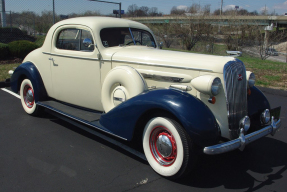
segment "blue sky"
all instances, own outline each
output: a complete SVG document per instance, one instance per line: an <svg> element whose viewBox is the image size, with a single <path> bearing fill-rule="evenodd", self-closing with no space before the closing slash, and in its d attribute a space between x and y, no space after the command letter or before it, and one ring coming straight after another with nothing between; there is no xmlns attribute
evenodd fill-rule
<svg viewBox="0 0 287 192"><path fill-rule="evenodd" d="M182 7L189 6L193 3L198 3L203 6L207 4L211 4L211 9L212 11L220 7L221 0L175 0L146 0L142 1L130 0L110 0L114 2L122 2L122 8L126 11L129 5L134 4L139 6L157 7L159 11L163 12L164 14L168 14L173 6L177 6ZM78 13L83 12L87 10L95 10L99 11L104 14L111 13L113 9L118 9L118 5L100 3L98 2L91 2L87 0L55 0L55 9L57 14L68 14L74 12ZM231 8L237 5L241 8L247 9L248 11L252 11L256 10L259 12L266 7L269 12L275 12L281 15L287 11L287 0L223 0L223 9ZM6 11L20 12L29 10L39 13L44 10L52 10L52 0L5 0L6 4Z"/></svg>

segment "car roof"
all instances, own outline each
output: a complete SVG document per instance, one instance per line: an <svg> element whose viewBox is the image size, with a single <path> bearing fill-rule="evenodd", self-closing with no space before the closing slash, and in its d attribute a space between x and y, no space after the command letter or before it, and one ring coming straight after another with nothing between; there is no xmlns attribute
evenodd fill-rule
<svg viewBox="0 0 287 192"><path fill-rule="evenodd" d="M87 17L80 17L72 18L64 20L61 21L56 24L54 24L58 26L66 24L79 24L88 26L93 29L98 28L117 27L132 27L146 29L148 28L144 25L140 23L133 21L125 19L109 17L93 16L89 16Z"/></svg>
<svg viewBox="0 0 287 192"><path fill-rule="evenodd" d="M46 38L43 44L42 49L45 53L50 51L51 43L53 43L49 40L52 39L54 33L59 27L67 25L79 25L86 26L93 30L94 32L98 32L102 29L104 28L119 27L125 27L136 28L148 31L151 33L153 32L146 26L140 23L133 21L125 19L109 17L93 16L90 16L86 17L79 17L67 19L58 22L51 27L48 32L46 36ZM96 38L98 37L96 36L95 36L96 40L99 41L101 40Z"/></svg>

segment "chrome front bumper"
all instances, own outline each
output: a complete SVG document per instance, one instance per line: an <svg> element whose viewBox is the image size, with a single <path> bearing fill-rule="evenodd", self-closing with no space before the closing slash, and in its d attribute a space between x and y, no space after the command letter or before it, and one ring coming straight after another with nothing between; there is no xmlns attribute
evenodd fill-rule
<svg viewBox="0 0 287 192"><path fill-rule="evenodd" d="M251 133L247 135L244 135L244 130L242 129L240 130L240 134L239 138L223 143L211 146L205 147L204 149L204 153L210 155L214 155L224 153L237 149L243 150L247 144L248 144L256 140L269 134L271 134L273 136L281 125L281 121L280 119L276 121L275 122L274 117L272 117L271 123L270 125L255 132Z"/></svg>

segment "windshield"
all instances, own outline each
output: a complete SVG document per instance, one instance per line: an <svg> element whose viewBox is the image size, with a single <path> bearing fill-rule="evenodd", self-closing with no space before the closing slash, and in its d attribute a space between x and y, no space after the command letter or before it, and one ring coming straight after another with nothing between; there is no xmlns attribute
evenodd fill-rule
<svg viewBox="0 0 287 192"><path fill-rule="evenodd" d="M122 46L127 45L141 45L151 47L156 47L156 44L154 39L152 35L147 31L139 29L129 28L106 28L101 30L100 35L103 46L106 47Z"/></svg>

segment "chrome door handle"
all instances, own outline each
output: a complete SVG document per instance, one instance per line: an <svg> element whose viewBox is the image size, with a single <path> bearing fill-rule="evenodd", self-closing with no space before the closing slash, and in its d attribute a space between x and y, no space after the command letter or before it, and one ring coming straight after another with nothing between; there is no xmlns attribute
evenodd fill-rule
<svg viewBox="0 0 287 192"><path fill-rule="evenodd" d="M59 65L55 63L53 58L49 58L49 61L50 59L53 63L53 66L57 66Z"/></svg>

